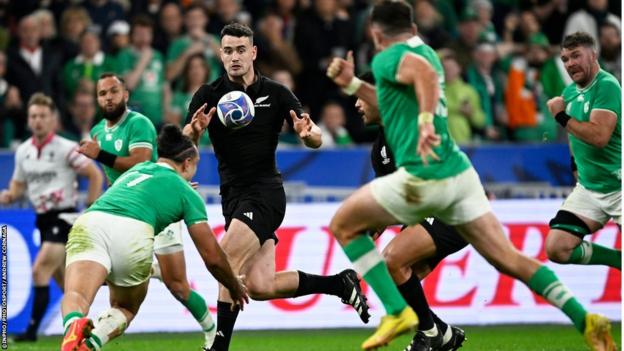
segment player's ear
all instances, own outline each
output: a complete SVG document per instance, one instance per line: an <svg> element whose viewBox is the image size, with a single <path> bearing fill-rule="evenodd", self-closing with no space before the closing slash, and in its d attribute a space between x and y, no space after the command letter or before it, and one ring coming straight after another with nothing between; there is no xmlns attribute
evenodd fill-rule
<svg viewBox="0 0 624 351"><path fill-rule="evenodd" d="M252 60L255 60L257 55L257 46L253 45L252 48Z"/></svg>

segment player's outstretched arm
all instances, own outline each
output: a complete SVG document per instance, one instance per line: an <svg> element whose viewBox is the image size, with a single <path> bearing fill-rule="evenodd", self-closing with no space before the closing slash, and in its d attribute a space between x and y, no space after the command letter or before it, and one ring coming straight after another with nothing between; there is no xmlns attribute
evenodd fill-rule
<svg viewBox="0 0 624 351"><path fill-rule="evenodd" d="M247 294L247 290L240 279L236 276L232 270L225 254L217 242L209 225L205 222L201 222L193 225L188 228L190 234L198 251L210 273L224 286L228 289L233 300L243 309L245 303L249 303L249 298Z"/></svg>
<svg viewBox="0 0 624 351"><path fill-rule="evenodd" d="M290 110L289 112L293 122L293 127L295 131L299 137L307 147L314 148L319 148L322 143L321 134L321 130L311 119L308 113L302 113L299 118L294 110Z"/></svg>
<svg viewBox="0 0 624 351"><path fill-rule="evenodd" d="M88 193L86 201L87 206L90 206L101 195L104 178L99 168L92 162L89 160L87 165L79 170L78 174L87 178L88 180Z"/></svg>
<svg viewBox="0 0 624 351"><path fill-rule="evenodd" d="M197 145L199 144L199 140L202 134L205 130L210 122L216 111L216 107L213 107L206 112L205 110L208 104L204 103L201 107L196 110L193 115L190 122L183 127L183 134L191 138L194 144Z"/></svg>
<svg viewBox="0 0 624 351"><path fill-rule="evenodd" d="M20 198L24 193L26 189L26 183L15 180L11 180L10 185L9 183L9 188L4 190L0 192L0 204L9 204Z"/></svg>

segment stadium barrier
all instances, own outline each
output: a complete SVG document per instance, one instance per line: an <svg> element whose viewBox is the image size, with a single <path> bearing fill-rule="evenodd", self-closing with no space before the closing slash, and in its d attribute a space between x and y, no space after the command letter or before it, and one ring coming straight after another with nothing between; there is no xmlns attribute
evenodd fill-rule
<svg viewBox="0 0 624 351"><path fill-rule="evenodd" d="M469 246L444 260L424 282L424 289L432 306L441 317L453 324L466 325L517 323L570 323L563 314L533 294L522 284L498 273ZM621 273L602 266L560 265L547 261L544 251L544 243L548 228L547 222L560 206L561 200L509 200L492 202L493 208L515 246L528 255L546 263L591 311L603 313L613 320L621 320ZM285 220L278 232L280 242L277 247L276 266L278 270L298 269L317 274L334 274L351 265L327 229L328 223L338 206L335 202L314 204L292 204L288 206ZM350 327L363 327L356 314L333 296L312 295L298 298L251 303L239 317L237 324L238 329L284 329ZM34 215L30 210L10 210L0 212L0 223L9 225L9 287L8 304L9 332L17 332L25 329L32 303L30 269L38 245L33 227ZM130 327L128 332L183 331L197 331L197 325L188 311L171 296L162 283L153 280L150 284L149 293L137 317ZM214 313L217 297L217 284L204 267L188 235L185 238L187 270L191 285L205 297ZM59 308L60 292L55 287L43 330L44 334L61 334L62 326ZM611 223L587 239L608 247L621 248L621 232L615 224ZM219 237L224 231L220 206L207 205L209 221ZM369 326L375 326L383 314L383 308L374 293L365 285L371 306L372 318ZM102 287L91 310L92 316L108 308L108 292L106 287ZM399 228L392 227L378 241L379 248L385 246Z"/></svg>

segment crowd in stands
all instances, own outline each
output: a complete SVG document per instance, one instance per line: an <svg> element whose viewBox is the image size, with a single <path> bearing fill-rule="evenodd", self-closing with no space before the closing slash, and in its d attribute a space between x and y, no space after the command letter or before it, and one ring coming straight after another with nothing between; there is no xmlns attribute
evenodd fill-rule
<svg viewBox="0 0 624 351"><path fill-rule="evenodd" d="M324 131L323 144L328 147L341 147L372 141L377 129L364 126L353 105L354 99L343 94L324 74L331 57L354 53L358 75L366 72L375 52L367 27L367 18L373 0L205 0L201 1L131 0L21 0L0 2L0 147L13 147L28 136L25 107L30 95L39 91L53 97L58 107L58 134L77 140L87 137L91 126L99 119L94 84L101 73L110 71L123 75L131 92L129 106L149 117L158 128L166 122L184 124L191 96L202 85L224 73L219 59L220 31L225 24L235 21L247 24L254 29L258 54L256 70L292 88L306 109ZM546 100L559 94L571 81L558 57L560 43L564 35L581 30L591 33L597 40L601 67L621 79L621 2L604 0L412 0L416 24L423 39L437 51L444 65L450 132L459 144L498 142L557 142L566 137L546 108ZM286 123L280 141L286 146L298 143ZM201 144L210 145L206 135Z"/></svg>

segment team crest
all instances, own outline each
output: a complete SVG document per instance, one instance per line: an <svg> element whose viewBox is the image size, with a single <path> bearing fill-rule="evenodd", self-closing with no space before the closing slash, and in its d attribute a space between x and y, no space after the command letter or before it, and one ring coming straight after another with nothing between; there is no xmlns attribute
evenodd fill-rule
<svg viewBox="0 0 624 351"><path fill-rule="evenodd" d="M583 109L584 113L587 113L589 110L589 102L585 102Z"/></svg>
<svg viewBox="0 0 624 351"><path fill-rule="evenodd" d="M120 139L117 139L114 144L115 150L119 152L121 150L123 143L124 142Z"/></svg>

